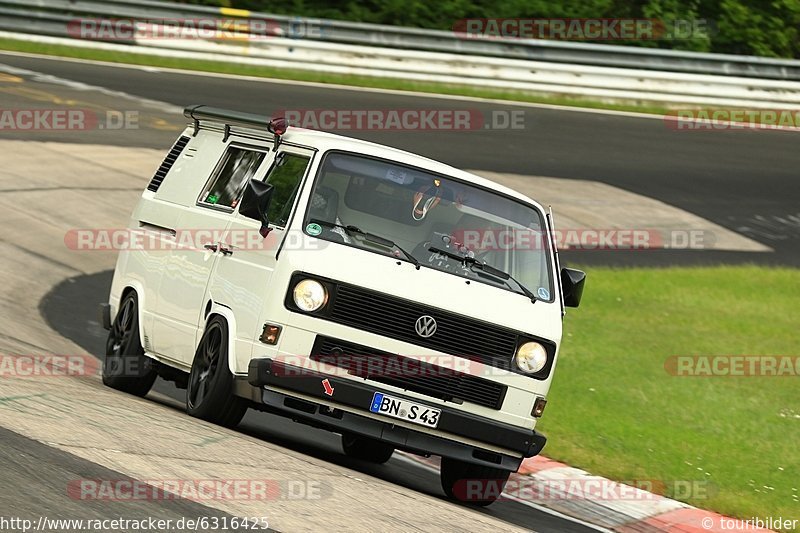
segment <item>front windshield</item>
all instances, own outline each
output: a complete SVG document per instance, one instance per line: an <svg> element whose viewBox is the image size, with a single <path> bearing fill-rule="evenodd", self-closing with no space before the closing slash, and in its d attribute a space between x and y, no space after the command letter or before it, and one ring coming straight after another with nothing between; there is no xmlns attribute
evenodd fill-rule
<svg viewBox="0 0 800 533"><path fill-rule="evenodd" d="M544 236L542 214L533 207L499 194L467 183L389 161L348 153L334 152L327 155L320 168L304 223L305 232L312 236L415 262L421 265L516 292L524 292L514 280L541 300L552 301L553 287L549 269L550 251ZM482 268L473 261L460 258L472 258L493 268ZM508 274L512 279L504 279L501 273Z"/></svg>

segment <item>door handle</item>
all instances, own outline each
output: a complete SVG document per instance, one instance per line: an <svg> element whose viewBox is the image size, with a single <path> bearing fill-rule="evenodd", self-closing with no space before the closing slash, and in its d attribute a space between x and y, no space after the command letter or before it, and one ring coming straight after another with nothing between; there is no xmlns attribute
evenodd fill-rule
<svg viewBox="0 0 800 533"><path fill-rule="evenodd" d="M217 252L219 248L218 248L217 244L212 243L208 243L204 245L204 248L213 252L214 253L216 253Z"/></svg>
<svg viewBox="0 0 800 533"><path fill-rule="evenodd" d="M165 233L170 235L174 237L177 235L177 231L174 229L159 225L147 222L143 220L139 220L139 227L146 230L151 231L158 233Z"/></svg>
<svg viewBox="0 0 800 533"><path fill-rule="evenodd" d="M221 244L220 243L219 250L223 255L228 256L232 255L233 253L233 249L229 248L227 248Z"/></svg>

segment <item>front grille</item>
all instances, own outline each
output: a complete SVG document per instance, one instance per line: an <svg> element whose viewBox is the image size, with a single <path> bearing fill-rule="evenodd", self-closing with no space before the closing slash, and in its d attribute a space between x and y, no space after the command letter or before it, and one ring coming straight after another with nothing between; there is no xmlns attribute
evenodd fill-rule
<svg viewBox="0 0 800 533"><path fill-rule="evenodd" d="M517 332L474 319L350 285L338 285L332 304L329 319L347 325L442 352L478 361L491 366L512 370L511 362L519 341ZM417 335L415 327L416 320L425 314L431 316L437 321L437 329L433 336L426 338Z"/></svg>
<svg viewBox="0 0 800 533"><path fill-rule="evenodd" d="M506 386L480 377L462 373L452 369L394 354L379 351L353 343L322 336L318 336L312 350L311 359L347 370L350 374L454 403L468 402L496 409L500 409L507 390Z"/></svg>
<svg viewBox="0 0 800 533"><path fill-rule="evenodd" d="M148 185L147 189L156 193L167 174L183 150L189 142L190 138L186 136L181 136L176 142L159 167Z"/></svg>

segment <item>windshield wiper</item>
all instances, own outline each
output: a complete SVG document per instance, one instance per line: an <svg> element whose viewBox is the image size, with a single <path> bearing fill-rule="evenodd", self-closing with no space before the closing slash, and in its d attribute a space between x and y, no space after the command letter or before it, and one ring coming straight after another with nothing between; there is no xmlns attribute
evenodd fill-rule
<svg viewBox="0 0 800 533"><path fill-rule="evenodd" d="M455 253L438 247L431 246L427 249L432 252L438 253L467 265L472 269L479 269L485 273L498 278L505 282L512 281L517 285L524 295L531 299L531 303L535 303L539 298L520 282L508 273L472 257Z"/></svg>
<svg viewBox="0 0 800 533"><path fill-rule="evenodd" d="M350 236L357 234L363 237L366 241L389 248L394 248L403 254L406 261L411 262L418 270L420 267L420 261L397 244L391 240L363 230L353 225L347 225L339 224L317 219L310 219L309 222L333 228L341 228Z"/></svg>

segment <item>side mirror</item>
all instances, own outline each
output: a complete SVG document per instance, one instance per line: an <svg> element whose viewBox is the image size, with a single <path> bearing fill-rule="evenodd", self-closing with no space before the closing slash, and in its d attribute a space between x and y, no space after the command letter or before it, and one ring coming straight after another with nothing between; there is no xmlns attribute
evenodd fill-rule
<svg viewBox="0 0 800 533"><path fill-rule="evenodd" d="M586 274L582 271L568 268L562 268L561 273L561 282L564 294L564 306L578 308L581 300L586 278Z"/></svg>
<svg viewBox="0 0 800 533"><path fill-rule="evenodd" d="M270 230L268 216L268 211L274 189L272 185L266 183L255 179L250 179L245 188L239 207L239 213L244 216L261 222L260 233L262 237L266 237Z"/></svg>

